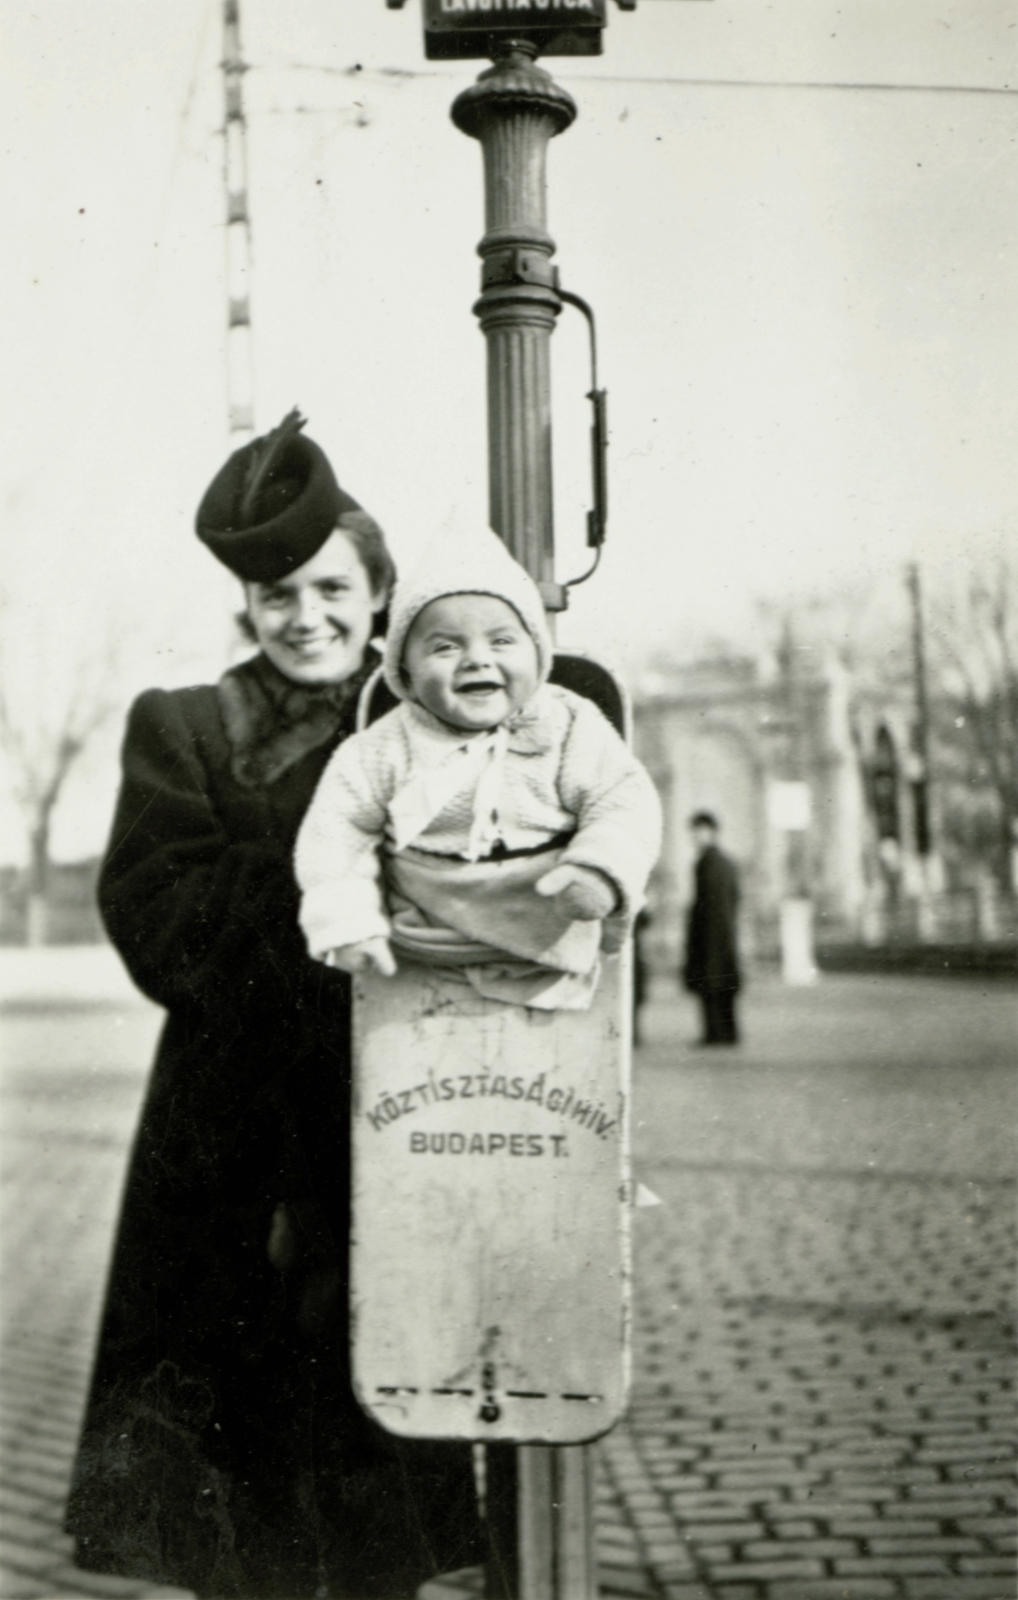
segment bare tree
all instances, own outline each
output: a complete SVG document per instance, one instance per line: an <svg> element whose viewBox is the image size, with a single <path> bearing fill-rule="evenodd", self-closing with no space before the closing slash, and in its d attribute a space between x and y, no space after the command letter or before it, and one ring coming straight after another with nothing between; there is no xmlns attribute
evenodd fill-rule
<svg viewBox="0 0 1018 1600"><path fill-rule="evenodd" d="M122 702L116 688L119 652L108 636L98 642L93 639L88 652L62 652L59 689L55 695L45 673L33 672L30 656L5 642L0 670L0 736L9 764L14 797L24 818L28 841L27 888L27 939L30 944L45 943L52 872L51 837L54 814L72 770L96 734Z"/></svg>
<svg viewBox="0 0 1018 1600"><path fill-rule="evenodd" d="M1012 849L1018 817L1018 580L1010 563L1004 557L989 571L975 574L958 605L939 604L933 612L931 635L934 645L940 692L934 700L935 739L943 762L947 789L944 822L966 853L991 852L999 879L1006 883L1011 875Z"/></svg>

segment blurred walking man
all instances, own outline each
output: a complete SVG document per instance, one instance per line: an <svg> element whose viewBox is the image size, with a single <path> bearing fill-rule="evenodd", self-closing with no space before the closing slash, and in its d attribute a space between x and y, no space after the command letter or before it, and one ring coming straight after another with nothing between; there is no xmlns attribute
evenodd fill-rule
<svg viewBox="0 0 1018 1600"><path fill-rule="evenodd" d="M737 946L738 877L734 864L717 845L718 823L713 813L701 811L692 816L690 824L697 850L694 899L689 911L683 980L687 989L698 995L703 1010L703 1045L730 1045L739 1042L734 1002L741 983Z"/></svg>

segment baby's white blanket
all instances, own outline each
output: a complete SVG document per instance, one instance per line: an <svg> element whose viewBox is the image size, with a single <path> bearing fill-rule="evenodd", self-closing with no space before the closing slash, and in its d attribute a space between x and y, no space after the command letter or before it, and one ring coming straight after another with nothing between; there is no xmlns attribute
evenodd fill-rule
<svg viewBox="0 0 1018 1600"><path fill-rule="evenodd" d="M470 863L410 849L385 859L385 874L394 949L417 962L453 969L484 996L542 1009L588 1009L596 985L601 923L573 921L563 915L555 900L538 896L534 884L562 860L563 851L554 849L514 858Z"/></svg>

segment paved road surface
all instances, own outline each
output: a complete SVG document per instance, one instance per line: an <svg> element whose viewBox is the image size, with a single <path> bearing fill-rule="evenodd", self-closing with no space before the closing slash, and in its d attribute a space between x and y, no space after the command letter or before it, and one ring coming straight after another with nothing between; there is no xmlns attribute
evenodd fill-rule
<svg viewBox="0 0 1018 1600"><path fill-rule="evenodd" d="M634 1084L636 1175L663 1202L636 1214L636 1379L629 1419L600 1446L598 1537L602 1594L701 1600L1014 1600L1014 1243L1015 1013L1012 989L958 979L831 977L809 990L786 990L771 979L756 983L744 1002L747 1042L739 1051L692 1050L693 1011L663 988L649 1008ZM115 999L102 1008L19 1009L9 995L3 1023L3 1227L2 1600L93 1595L128 1600L176 1592L75 1572L59 1524L126 1150L158 1019L150 1010Z"/></svg>

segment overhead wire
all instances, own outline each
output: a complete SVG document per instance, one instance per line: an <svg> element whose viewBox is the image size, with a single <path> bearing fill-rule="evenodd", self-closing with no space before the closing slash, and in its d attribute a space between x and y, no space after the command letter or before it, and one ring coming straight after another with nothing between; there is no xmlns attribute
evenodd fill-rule
<svg viewBox="0 0 1018 1600"><path fill-rule="evenodd" d="M669 86L694 88L781 89L812 91L948 94L1003 96L1018 96L1018 86L816 80L773 80L579 73L567 73L568 82L605 83L639 86ZM281 61L277 63L264 62L256 64L267 70L320 72L327 75L352 77L364 76L445 81L459 80L463 74L445 71L366 67L359 63L344 68L305 62Z"/></svg>

